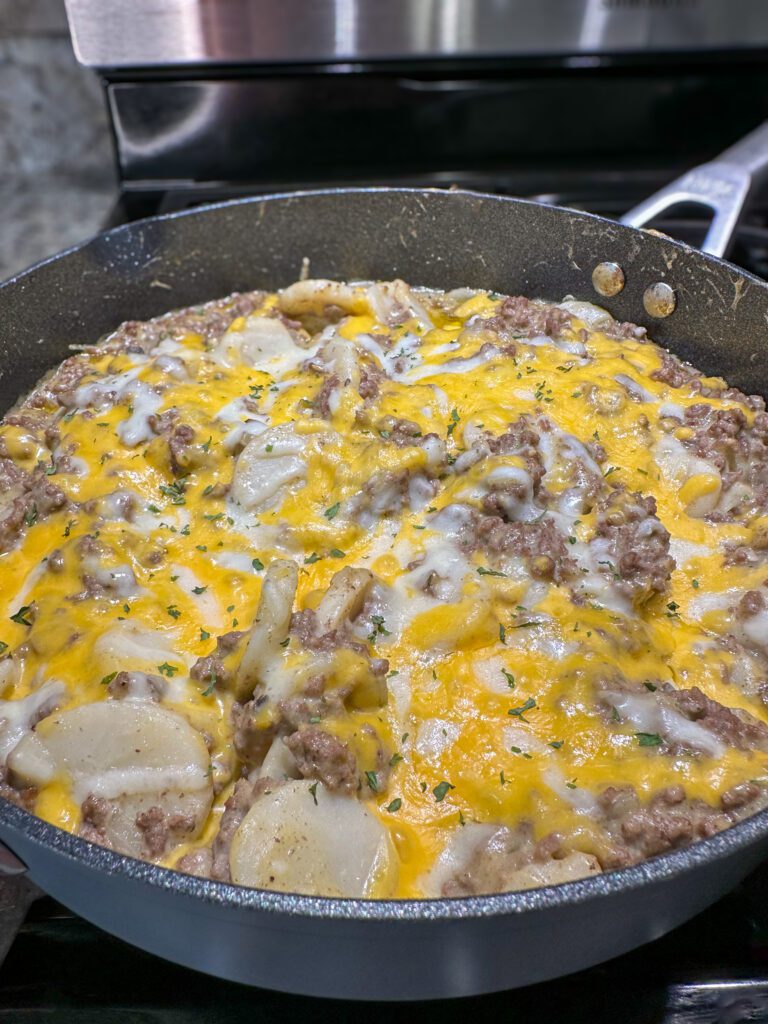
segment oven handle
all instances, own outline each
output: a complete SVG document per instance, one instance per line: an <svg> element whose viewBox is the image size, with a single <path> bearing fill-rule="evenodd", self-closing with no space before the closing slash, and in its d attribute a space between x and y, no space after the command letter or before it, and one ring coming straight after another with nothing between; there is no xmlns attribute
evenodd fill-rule
<svg viewBox="0 0 768 1024"><path fill-rule="evenodd" d="M701 250L721 258L728 250L745 206L756 187L768 178L768 122L765 122L714 160L689 171L626 213L621 219L622 224L640 228L672 207L684 203L692 203L709 207L713 212L713 217Z"/></svg>

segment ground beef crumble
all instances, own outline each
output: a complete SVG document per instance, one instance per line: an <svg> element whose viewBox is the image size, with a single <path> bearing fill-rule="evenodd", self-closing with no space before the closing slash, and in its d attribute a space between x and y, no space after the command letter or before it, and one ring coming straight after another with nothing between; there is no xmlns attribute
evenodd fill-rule
<svg viewBox="0 0 768 1024"><path fill-rule="evenodd" d="M221 688L227 685L231 679L231 671L225 666L224 658L236 650L241 640L245 635L245 631L231 631L217 638L215 651L211 654L200 658L195 662L190 671L190 677L196 681Z"/></svg>
<svg viewBox="0 0 768 1024"><path fill-rule="evenodd" d="M708 697L697 686L686 689L676 689L668 685L661 690L684 717L706 729L728 746L742 750L758 750L768 753L768 726L744 710L736 708L729 708Z"/></svg>
<svg viewBox="0 0 768 1024"><path fill-rule="evenodd" d="M64 508L68 502L66 495L46 474L40 466L29 473L14 464L12 460L2 458L0 462L0 553L10 551L18 541L25 527L42 520L52 513Z"/></svg>
<svg viewBox="0 0 768 1024"><path fill-rule="evenodd" d="M625 867L645 859L689 845L693 841L713 835L760 809L766 802L766 790L755 783L743 783L729 789L722 796L718 807L700 800L687 798L682 785L664 787L643 804L632 786L608 787L598 799L603 825L611 841L599 856L605 868Z"/></svg>
<svg viewBox="0 0 768 1024"><path fill-rule="evenodd" d="M675 564L669 553L670 534L656 516L656 503L653 497L619 489L615 489L597 503L597 523L594 546L598 564L607 574L618 577L618 581L630 595L642 600L654 593L663 593Z"/></svg>
<svg viewBox="0 0 768 1024"><path fill-rule="evenodd" d="M711 397L738 402L754 412L765 411L765 402L760 396L754 395L748 396L738 389L729 387L723 382L717 382L717 378L708 378L708 383L704 383L704 375L694 367L668 352L661 351L661 367L650 374L651 378L676 389L689 388L691 393L707 398Z"/></svg>
<svg viewBox="0 0 768 1024"><path fill-rule="evenodd" d="M359 786L356 757L347 744L324 730L312 725L301 727L293 733L285 738L285 743L293 756L298 770L303 777L317 779L330 791L336 791L350 795L354 794Z"/></svg>
<svg viewBox="0 0 768 1024"><path fill-rule="evenodd" d="M168 815L160 806L153 806L139 813L136 818L136 827L142 835L146 854L153 859L161 857L166 853L169 843L193 832L195 828L195 819L193 815L176 814Z"/></svg>
<svg viewBox="0 0 768 1024"><path fill-rule="evenodd" d="M570 579L578 572L576 562L568 553L564 537L552 519L545 517L530 523L505 522L502 518L472 510L467 522L462 528L460 543L465 552L484 551L495 564L498 559L511 558L521 558L525 560L532 577L560 584Z"/></svg>
<svg viewBox="0 0 768 1024"><path fill-rule="evenodd" d="M258 798L275 790L281 784L269 778L262 778L252 782L245 778L241 778L235 784L234 790L226 802L217 833L210 846L198 848L180 859L176 865L177 870L226 882L231 882L229 855L234 836L242 820Z"/></svg>
<svg viewBox="0 0 768 1024"><path fill-rule="evenodd" d="M127 321L106 339L105 345L106 351L121 351L142 353L146 354L152 352L160 342L166 339L179 339L188 334L199 334L212 345L222 336L236 318L249 315L261 305L267 294L259 290L246 293L234 293L224 299L214 300L203 305L170 312L148 321Z"/></svg>
<svg viewBox="0 0 768 1024"><path fill-rule="evenodd" d="M570 327L573 319L570 313L552 304L535 302L523 296L512 296L504 299L493 316L482 321L482 325L488 329L514 337L533 337L542 335L556 339L560 337L564 330Z"/></svg>
<svg viewBox="0 0 768 1024"><path fill-rule="evenodd" d="M28 811L32 811L38 794L37 788L33 786L24 786L18 787L13 785L9 782L6 770L4 766L0 766L0 796L10 802Z"/></svg>

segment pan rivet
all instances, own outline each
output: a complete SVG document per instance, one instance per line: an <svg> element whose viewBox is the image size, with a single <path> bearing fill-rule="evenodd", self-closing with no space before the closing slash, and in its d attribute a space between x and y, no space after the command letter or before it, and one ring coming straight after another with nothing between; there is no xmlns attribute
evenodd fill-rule
<svg viewBox="0 0 768 1024"><path fill-rule="evenodd" d="M597 265L592 272L592 282L595 289L601 296L608 297L616 295L625 287L625 276L621 267L615 262L606 261Z"/></svg>
<svg viewBox="0 0 768 1024"><path fill-rule="evenodd" d="M672 314L676 306L676 296L672 287L664 282L656 282L645 290L643 297L643 302L646 312L654 318L665 318Z"/></svg>

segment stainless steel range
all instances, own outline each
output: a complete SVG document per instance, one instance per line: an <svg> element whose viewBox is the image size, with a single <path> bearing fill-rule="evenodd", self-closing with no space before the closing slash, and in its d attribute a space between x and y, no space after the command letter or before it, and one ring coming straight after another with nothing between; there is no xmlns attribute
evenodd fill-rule
<svg viewBox="0 0 768 1024"><path fill-rule="evenodd" d="M691 164L708 159L765 118L768 89L768 9L758 0L568 0L246 0L66 0L77 57L101 75L114 132L123 201L115 220L241 194L326 184L386 183L452 185L545 198L610 214L622 211Z"/></svg>
<svg viewBox="0 0 768 1024"><path fill-rule="evenodd" d="M759 0L550 0L138 0L66 0L76 55L102 79L115 140L120 190L110 224L209 201L291 188L348 183L456 185L537 198L617 216L686 167L714 155L768 116L768 5ZM698 1024L768 1020L768 873L765 868L710 911L657 943L583 974L508 994L438 1006L444 1019L494 1019L513 1010L518 1020ZM34 901L16 938L0 898L0 919L11 947L0 973L0 1020L187 1021L291 1020L303 1013L332 1020L383 1019L392 1008L318 1002L244 989L160 962L105 935L47 899ZM759 195L739 235L733 260L768 278L768 195ZM695 243L706 227L701 211L688 208L657 226ZM398 1017L418 1019L425 1007L398 1007ZM425 968L439 950L425 950Z"/></svg>

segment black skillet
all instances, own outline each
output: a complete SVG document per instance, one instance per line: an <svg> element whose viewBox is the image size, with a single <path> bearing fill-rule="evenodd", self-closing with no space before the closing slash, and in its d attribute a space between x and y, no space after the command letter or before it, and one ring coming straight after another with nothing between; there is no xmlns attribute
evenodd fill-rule
<svg viewBox="0 0 768 1024"><path fill-rule="evenodd" d="M312 276L346 279L404 279L413 284L446 288L466 286L558 300L568 293L603 305L618 319L644 324L653 338L701 368L751 392L768 394L768 284L723 261L674 241L583 213L494 196L429 190L353 189L273 196L218 205L122 226L40 264L0 286L0 408L6 408L68 353L68 344L94 341L126 319L143 319L240 290L280 287L296 279L306 256ZM80 915L137 946L177 962L225 978L296 993L386 1000L468 995L523 985L579 970L654 939L712 903L748 873L768 851L768 810L710 839L634 867L551 888L463 899L365 902L290 895L205 881L123 856L76 838L0 799L0 837L7 847L0 860L7 874L25 872L36 884ZM766 168L768 129L762 127L715 162L690 173L625 219L637 226L672 203L695 200L716 211L706 246L722 256L755 177Z"/></svg>

